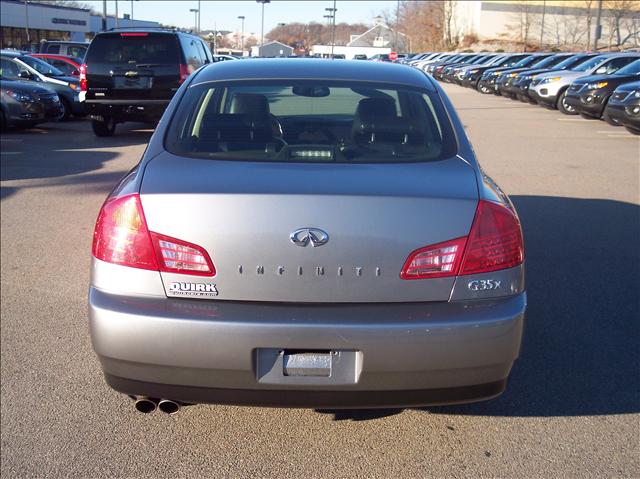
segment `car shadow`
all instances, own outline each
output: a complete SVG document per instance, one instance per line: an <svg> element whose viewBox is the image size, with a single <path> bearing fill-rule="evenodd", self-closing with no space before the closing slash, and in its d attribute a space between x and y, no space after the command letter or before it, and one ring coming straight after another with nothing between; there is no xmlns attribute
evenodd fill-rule
<svg viewBox="0 0 640 479"><path fill-rule="evenodd" d="M636 413L640 410L640 211L639 205L610 200L531 196L512 196L518 210L525 235L528 306L525 330L520 357L514 366L508 387L503 395L490 401L466 405L417 408L435 414L529 417L601 415ZM377 419L381 411L361 411L345 410L338 413L335 420L346 420L351 413L354 420Z"/></svg>
<svg viewBox="0 0 640 479"><path fill-rule="evenodd" d="M132 124L117 125L119 129L114 137L102 138L96 137L92 132L88 122L64 123L48 123L41 127L25 130L13 130L3 135L0 177L1 181L49 178L81 174L101 169L106 162L115 158L120 154L116 151L109 151L110 148L147 144L153 132L146 125Z"/></svg>

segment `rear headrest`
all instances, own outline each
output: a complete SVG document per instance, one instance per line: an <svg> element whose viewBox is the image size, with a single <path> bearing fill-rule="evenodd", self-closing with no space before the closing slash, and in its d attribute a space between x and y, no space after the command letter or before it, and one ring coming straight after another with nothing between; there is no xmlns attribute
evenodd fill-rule
<svg viewBox="0 0 640 479"><path fill-rule="evenodd" d="M268 116L270 112L268 100L265 95L249 93L235 93L231 103L230 112L236 114L244 114L253 117L257 117Z"/></svg>
<svg viewBox="0 0 640 479"><path fill-rule="evenodd" d="M366 98L359 101L356 111L356 116L361 118L380 117L396 117L396 111L395 100L388 98Z"/></svg>

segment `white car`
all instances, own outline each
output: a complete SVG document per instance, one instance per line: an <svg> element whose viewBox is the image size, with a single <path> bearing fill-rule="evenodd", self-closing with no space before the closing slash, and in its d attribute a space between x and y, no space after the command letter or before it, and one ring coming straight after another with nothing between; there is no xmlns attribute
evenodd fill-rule
<svg viewBox="0 0 640 479"><path fill-rule="evenodd" d="M573 81L581 77L596 74L611 74L630 63L640 58L639 53L612 53L597 56L575 67L574 69L562 71L553 71L546 73L537 75L530 85L529 94L540 104L555 108L566 114L576 114L575 109L564 101L566 92Z"/></svg>

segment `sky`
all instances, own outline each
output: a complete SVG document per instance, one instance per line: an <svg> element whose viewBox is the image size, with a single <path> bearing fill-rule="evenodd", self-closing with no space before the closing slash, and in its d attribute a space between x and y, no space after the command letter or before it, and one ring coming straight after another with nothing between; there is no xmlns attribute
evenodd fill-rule
<svg viewBox="0 0 640 479"><path fill-rule="evenodd" d="M241 21L236 17L245 15L245 32L260 34L261 22L261 5L254 0L221 1L217 0L201 0L201 30L223 30L240 31ZM118 11L120 18L125 13L130 14L133 2L133 19L150 20L185 28L193 28L195 14L188 10L198 7L198 0L157 1L147 0L118 0ZM333 8L333 0L272 0L264 6L265 16L265 34L280 23L303 22L326 22L324 8ZM396 1L357 1L337 0L336 5L337 11L336 22L358 23L371 24L374 17L383 10L396 8ZM80 2L90 6L102 13L103 4L101 0L85 1ZM115 0L108 0L107 13L112 15L115 11Z"/></svg>

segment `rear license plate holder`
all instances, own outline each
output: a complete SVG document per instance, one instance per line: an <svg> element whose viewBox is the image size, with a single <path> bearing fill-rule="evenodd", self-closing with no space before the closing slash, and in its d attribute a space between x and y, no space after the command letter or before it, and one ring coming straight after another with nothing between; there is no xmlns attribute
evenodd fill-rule
<svg viewBox="0 0 640 479"><path fill-rule="evenodd" d="M255 359L256 379L260 384L299 385L345 385L357 383L362 369L362 352L353 350L298 350L278 348L260 348L255 351Z"/></svg>
<svg viewBox="0 0 640 479"><path fill-rule="evenodd" d="M114 88L119 89L148 89L152 88L152 78L148 76L130 77L132 78L121 76L114 77Z"/></svg>

